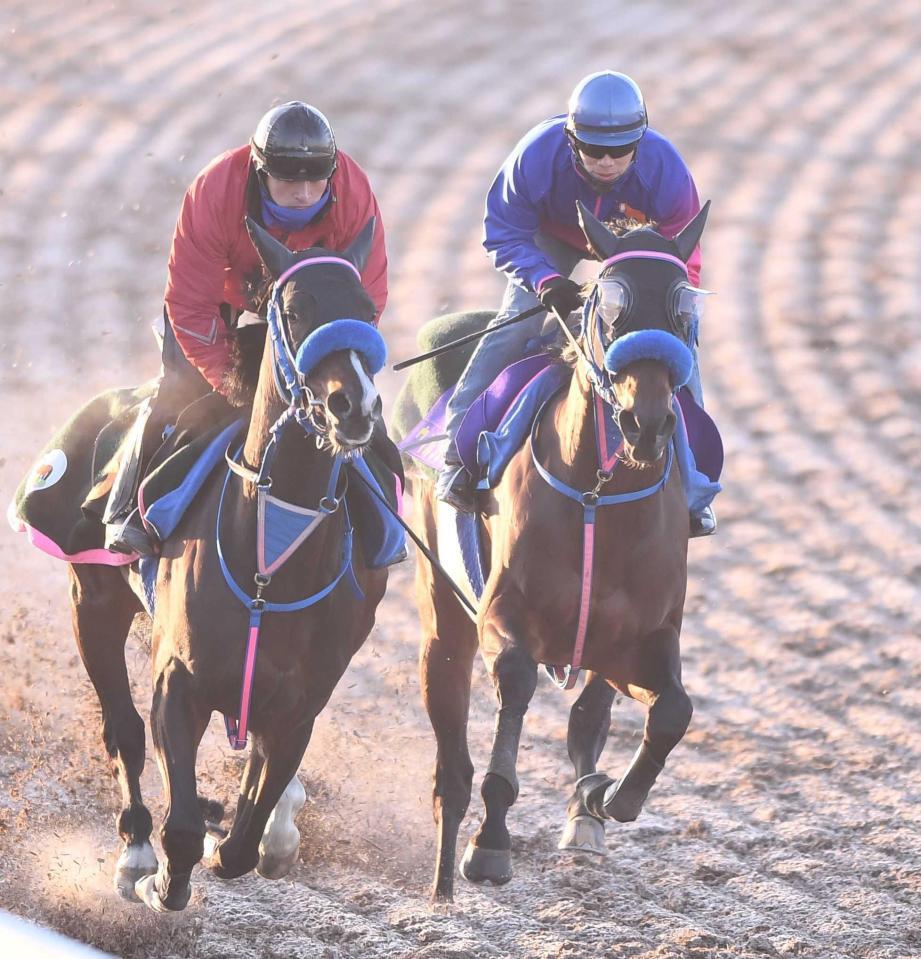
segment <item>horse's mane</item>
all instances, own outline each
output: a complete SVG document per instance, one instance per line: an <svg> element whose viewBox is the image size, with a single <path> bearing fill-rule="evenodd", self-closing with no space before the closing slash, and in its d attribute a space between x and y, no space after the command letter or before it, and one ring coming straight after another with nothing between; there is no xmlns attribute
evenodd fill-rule
<svg viewBox="0 0 921 959"><path fill-rule="evenodd" d="M648 230L657 232L658 221L641 221L633 217L625 216L623 217L615 217L603 222L604 224L611 232L617 236L622 236L633 231Z"/></svg>
<svg viewBox="0 0 921 959"><path fill-rule="evenodd" d="M232 405L242 407L251 404L254 398L268 328L266 324L258 323L244 326L231 330L228 336L231 364L225 375L221 392L225 395Z"/></svg>
<svg viewBox="0 0 921 959"><path fill-rule="evenodd" d="M657 229L658 223L654 221L643 222L633 217L623 216L604 221L604 225L614 234L619 237L629 234L634 235L644 233L652 233L659 237ZM571 368L576 367L579 356L573 344L567 339L559 349L559 356L562 362ZM594 279L583 284L581 291L584 297L588 296L595 282Z"/></svg>

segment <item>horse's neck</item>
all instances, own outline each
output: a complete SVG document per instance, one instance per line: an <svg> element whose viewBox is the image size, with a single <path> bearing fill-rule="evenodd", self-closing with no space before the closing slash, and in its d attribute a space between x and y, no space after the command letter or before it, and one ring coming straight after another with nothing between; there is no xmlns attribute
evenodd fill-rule
<svg viewBox="0 0 921 959"><path fill-rule="evenodd" d="M271 484L267 494L285 504L315 511L326 493L334 462L327 452L318 449L314 438L293 422L281 429L269 473ZM272 582L265 595L273 602L292 602L307 597L331 581L342 561L344 510L337 510L322 521L310 534L306 542L272 574ZM255 570L260 535L268 535L269 531L259 529L257 488L253 482L234 477L230 483L221 521L225 550L231 549L230 566L241 585L251 592L252 587L247 570ZM243 464L252 470L259 471L271 437L271 428L285 411L285 406L279 398L269 371L269 381L261 374L243 449Z"/></svg>
<svg viewBox="0 0 921 959"><path fill-rule="evenodd" d="M332 466L330 455L319 449L312 435L308 435L296 423L290 423L281 430L271 468L272 495L295 505L315 507L324 494ZM248 468L259 471L272 437L271 430L286 410L286 406L279 396L274 381L270 357L263 362L253 404L253 410L243 446L243 462ZM255 487L247 482L244 497L255 501Z"/></svg>
<svg viewBox="0 0 921 959"><path fill-rule="evenodd" d="M575 481L581 481L581 486L594 484L596 465L593 404L593 393L581 370L577 368L574 372L567 392L553 411L553 430L541 430L544 441L542 452L550 457L547 465L553 473L578 485Z"/></svg>

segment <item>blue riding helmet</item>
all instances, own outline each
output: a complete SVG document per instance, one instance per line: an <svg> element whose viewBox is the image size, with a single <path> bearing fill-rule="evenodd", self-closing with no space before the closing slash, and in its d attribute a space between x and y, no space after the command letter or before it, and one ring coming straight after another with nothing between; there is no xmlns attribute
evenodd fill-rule
<svg viewBox="0 0 921 959"><path fill-rule="evenodd" d="M646 107L640 89L630 77L613 71L603 71L589 75L579 82L573 91L569 101L566 129L575 140L588 144L613 147L624 146L638 142L646 131L648 123Z"/></svg>

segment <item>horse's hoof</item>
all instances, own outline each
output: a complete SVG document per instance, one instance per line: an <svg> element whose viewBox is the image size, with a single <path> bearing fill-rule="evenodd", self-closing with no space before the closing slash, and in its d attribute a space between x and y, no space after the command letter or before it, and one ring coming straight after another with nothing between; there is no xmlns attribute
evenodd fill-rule
<svg viewBox="0 0 921 959"><path fill-rule="evenodd" d="M603 856L607 854L607 850L604 838L605 832L603 823L594 817L586 815L579 815L567 821L558 845L559 850L570 852L588 853Z"/></svg>
<svg viewBox="0 0 921 959"><path fill-rule="evenodd" d="M475 883L490 882L496 885L503 885L510 881L513 874L510 850L494 850L478 847L470 840L463 856L460 867L460 873L467 880Z"/></svg>
<svg viewBox="0 0 921 959"><path fill-rule="evenodd" d="M430 901L430 911L433 915L448 916L455 915L458 911L452 896L448 897L433 897Z"/></svg>
<svg viewBox="0 0 921 959"><path fill-rule="evenodd" d="M282 878L288 874L299 857L299 836L298 840L288 853L275 852L271 855L262 851L256 868L259 875L266 879L275 880Z"/></svg>
<svg viewBox="0 0 921 959"><path fill-rule="evenodd" d="M157 886L157 875L148 875L136 883L135 890L138 899L154 911L158 913L163 913L181 911L187 906L191 896L191 883L186 883L184 894L179 897L173 897L167 896L164 900Z"/></svg>
<svg viewBox="0 0 921 959"><path fill-rule="evenodd" d="M650 789L622 789L620 783L608 787L604 797L603 809L606 816L621 823L633 822L638 818Z"/></svg>
<svg viewBox="0 0 921 959"><path fill-rule="evenodd" d="M117 861L113 884L116 891L120 897L127 901L137 903L141 901L136 894L135 887L136 883L145 877L156 873L158 866L156 855L150 843L146 842L138 845L126 846Z"/></svg>
<svg viewBox="0 0 921 959"><path fill-rule="evenodd" d="M257 862L234 862L233 856L228 853L227 849L222 848L224 844L222 840L217 846L214 852L202 861L202 865L211 871L217 878L227 881L237 879L251 872L256 866ZM224 859L229 855L229 860Z"/></svg>

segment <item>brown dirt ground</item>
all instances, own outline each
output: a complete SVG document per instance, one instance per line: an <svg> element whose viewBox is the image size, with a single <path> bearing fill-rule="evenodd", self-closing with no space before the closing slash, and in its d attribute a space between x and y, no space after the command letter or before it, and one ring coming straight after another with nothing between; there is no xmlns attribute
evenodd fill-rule
<svg viewBox="0 0 921 959"><path fill-rule="evenodd" d="M579 76L610 65L634 75L645 90L654 123L680 146L713 210L705 241L705 284L716 292L704 329L703 362L708 404L723 429L728 453L719 537L692 543L684 647L685 679L696 706L693 723L637 823L608 830L610 855L601 861L559 856L554 849L572 776L564 743L570 696L541 685L525 728L519 801L511 815L517 877L508 887L479 889L460 882L456 909L434 914L426 904L433 843L428 801L433 743L415 680L416 627L409 563L396 571L376 629L323 714L301 771L311 798L301 818L302 859L287 880L222 883L201 871L189 910L166 920L121 902L112 891L115 797L99 747L96 703L69 634L64 568L7 531L0 535L0 783L0 905L123 957L644 957L856 957L900 959L921 955L920 508L912 487L921 469L921 165L921 13L913 0L632 2L345 0L298 3L7 0L0 10L0 277L4 306L0 337L0 492L5 503L49 432L95 390L147 379L158 365L146 324L158 312L169 238L184 186L211 156L246 139L256 119L274 100L309 98L332 116L340 141L371 173L387 222L393 294L383 324L394 359L411 355L419 324L444 310L495 304L502 287L478 245L482 199L491 176L520 133L561 106ZM203 791L230 802L240 770L214 723L200 762ZM617 708L604 762L615 775L641 734L642 710L627 702ZM492 721L492 690L478 669L470 729L475 762L483 769ZM130 649L139 703L149 701L144 625L138 624ZM144 776L155 819L162 815L162 792L152 762ZM480 808L476 799L461 840L470 835ZM385 374L384 391L392 400L399 378Z"/></svg>

